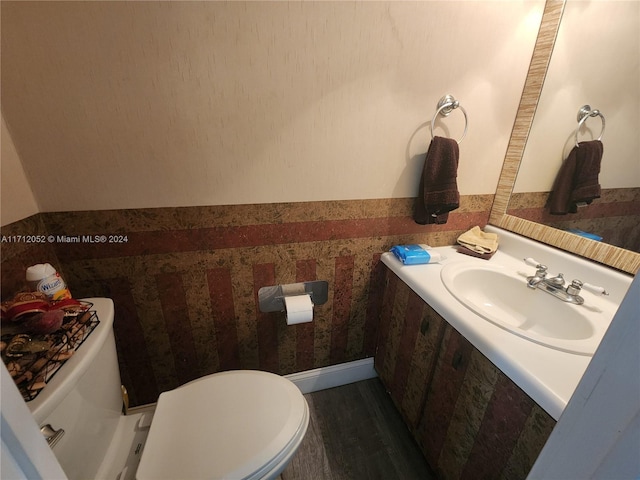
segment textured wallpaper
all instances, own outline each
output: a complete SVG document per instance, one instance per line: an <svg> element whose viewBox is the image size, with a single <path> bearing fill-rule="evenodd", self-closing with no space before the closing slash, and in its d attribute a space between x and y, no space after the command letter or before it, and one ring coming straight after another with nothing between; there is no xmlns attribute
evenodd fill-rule
<svg viewBox="0 0 640 480"><path fill-rule="evenodd" d="M32 263L50 262L60 270L75 297L105 296L115 300L115 331L122 376L134 406L155 401L159 393L206 374L224 370L246 368L286 374L373 356L376 346L382 267L378 258L393 245L403 243L429 243L435 246L453 244L458 235L475 225L485 226L493 196L462 196L460 208L450 214L448 224L423 226L412 221L413 199L398 199L99 211L44 213L2 228L2 235L37 233L56 239L46 244L1 243L3 300L25 287L24 271ZM261 313L257 305L257 291L264 286L316 280L329 281L329 297L326 303L315 308L314 322L287 327L283 312ZM105 238L104 242L83 242L82 237Z"/></svg>

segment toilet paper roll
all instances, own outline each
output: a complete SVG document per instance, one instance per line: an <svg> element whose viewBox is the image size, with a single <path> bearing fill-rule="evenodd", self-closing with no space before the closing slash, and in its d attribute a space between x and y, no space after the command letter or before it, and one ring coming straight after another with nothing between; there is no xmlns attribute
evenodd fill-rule
<svg viewBox="0 0 640 480"><path fill-rule="evenodd" d="M313 303L309 294L302 295L290 296L284 297L287 325L293 325L301 323L311 322L313 319Z"/></svg>

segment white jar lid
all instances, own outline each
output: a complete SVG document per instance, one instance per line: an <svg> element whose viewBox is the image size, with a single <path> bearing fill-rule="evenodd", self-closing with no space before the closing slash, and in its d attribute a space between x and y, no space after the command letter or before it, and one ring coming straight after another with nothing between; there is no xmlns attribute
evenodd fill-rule
<svg viewBox="0 0 640 480"><path fill-rule="evenodd" d="M38 264L28 267L26 271L26 281L38 281L42 279L46 278L57 273L54 267L48 263L43 264Z"/></svg>

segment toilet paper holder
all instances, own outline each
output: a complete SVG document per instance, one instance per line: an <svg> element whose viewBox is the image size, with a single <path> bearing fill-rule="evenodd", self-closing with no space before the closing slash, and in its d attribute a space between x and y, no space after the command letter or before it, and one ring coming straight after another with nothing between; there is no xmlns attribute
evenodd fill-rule
<svg viewBox="0 0 640 480"><path fill-rule="evenodd" d="M291 284L261 287L258 292L259 308L261 312L270 312L285 311L284 297L291 296L309 294L314 305L321 305L327 302L328 296L328 281L310 281Z"/></svg>

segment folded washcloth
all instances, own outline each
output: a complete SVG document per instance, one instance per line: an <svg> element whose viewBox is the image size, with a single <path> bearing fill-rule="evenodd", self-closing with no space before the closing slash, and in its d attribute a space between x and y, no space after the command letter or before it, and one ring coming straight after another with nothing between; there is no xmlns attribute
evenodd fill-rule
<svg viewBox="0 0 640 480"><path fill-rule="evenodd" d="M458 244L463 246L474 252L481 254L494 253L498 247L498 236L494 233L484 233L477 225L468 231L460 235L457 240Z"/></svg>
<svg viewBox="0 0 640 480"><path fill-rule="evenodd" d="M457 140L435 136L432 141L427 153L420 182L418 195L415 206L414 217L415 222L419 224L445 224L448 219L448 212L459 207L459 194L456 180L459 155Z"/></svg>
<svg viewBox="0 0 640 480"><path fill-rule="evenodd" d="M573 148L559 170L548 202L550 213L556 215L562 215L577 212L577 204L582 203L591 204L594 199L600 198L601 190L598 177L603 153L603 145L598 139L593 141L581 142Z"/></svg>
<svg viewBox="0 0 640 480"><path fill-rule="evenodd" d="M495 251L490 253L482 253L476 252L462 245L458 245L457 248L457 252L460 253L479 258L483 259L488 260L495 254Z"/></svg>

